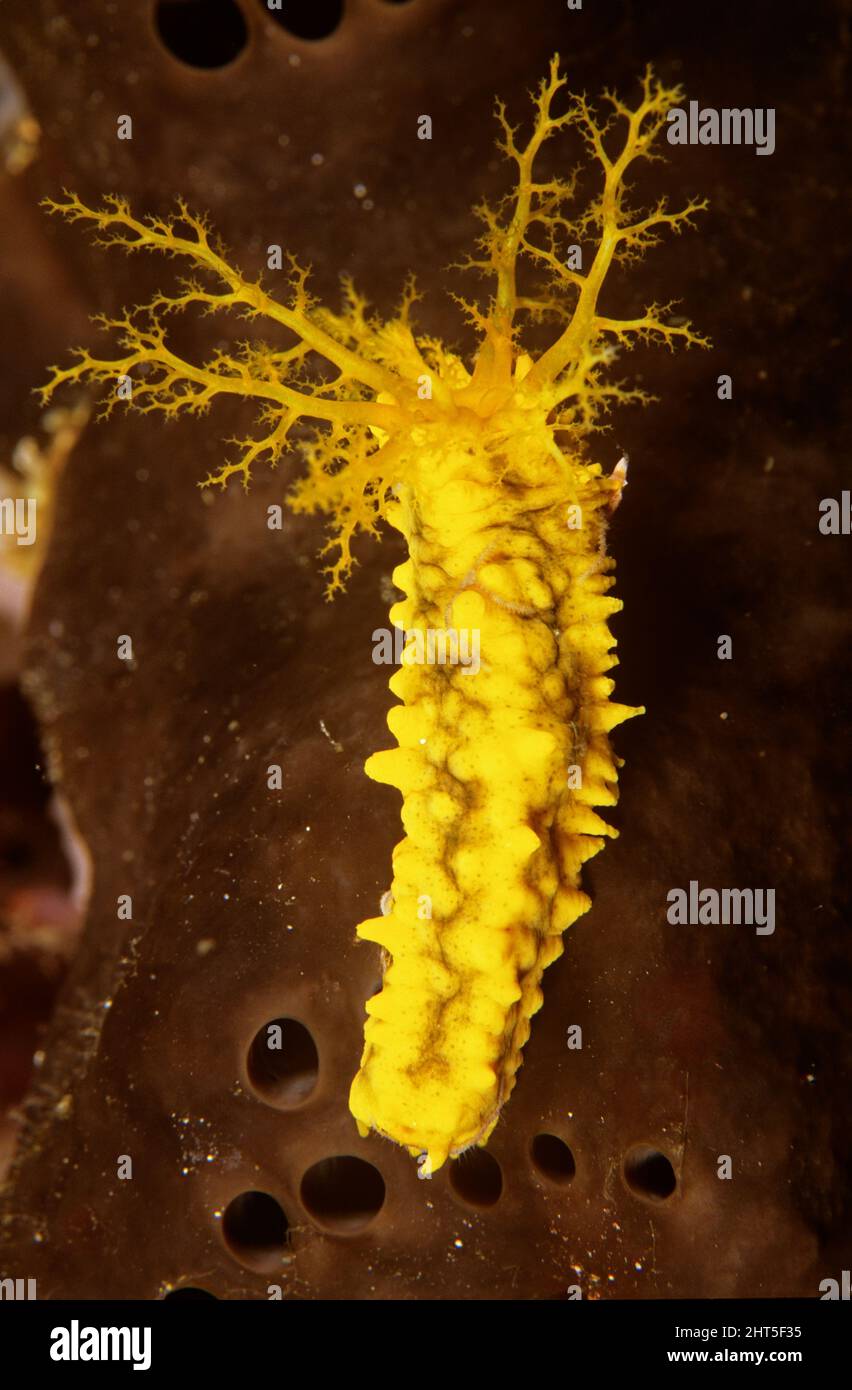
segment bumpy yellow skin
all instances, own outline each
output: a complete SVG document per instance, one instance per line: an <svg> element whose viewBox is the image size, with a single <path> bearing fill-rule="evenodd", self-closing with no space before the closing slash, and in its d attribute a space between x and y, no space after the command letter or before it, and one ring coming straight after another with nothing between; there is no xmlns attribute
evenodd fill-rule
<svg viewBox="0 0 852 1390"><path fill-rule="evenodd" d="M546 966L562 952L562 932L590 905L579 880L581 866L613 832L592 809L615 801L616 764L607 733L634 710L610 702L613 640L606 621L617 608L605 546L607 520L624 483L622 466L606 477L587 450L611 403L650 398L606 379L617 350L638 340L707 345L684 320L669 322L666 306L652 304L637 318L611 318L598 299L613 263L635 259L667 228L679 231L703 201L670 213L664 199L646 213L628 207L626 172L647 157L683 92L664 87L648 68L636 108L607 93L613 115L602 125L581 95L556 115L553 104L565 85L556 56L535 96L532 132L524 144L498 104L502 150L515 165L515 188L496 206L476 209L484 229L466 266L492 281L488 303L460 301L479 336L471 370L437 340L415 332L409 313L418 295L409 284L397 316L380 322L347 280L339 314L317 305L295 260L284 300L234 269L204 220L180 204L176 218L136 218L120 196L93 211L70 192L48 209L95 225L101 244L183 258L194 272L179 288L102 325L117 333L124 352L108 361L77 349L77 363L54 371L42 399L66 382L105 387L104 415L116 405L115 380L132 381L131 410L202 414L223 393L255 399L265 431L239 442L242 455L205 481L224 486L263 458L275 466L298 422L313 422L313 438L302 446L308 469L289 498L294 511L325 511L332 520L329 596L342 587L352 565L351 539L387 520L406 537L410 558L394 574L406 596L390 616L412 636L390 688L401 700L388 717L399 747L371 756L366 772L402 791L405 837L395 850L389 912L359 925L359 935L385 948L383 989L368 1002L363 1058L351 1091L351 1107L362 1134L374 1129L419 1155L423 1177L472 1144L485 1142L513 1086ZM271 346L253 337L198 364L175 354L167 340L165 319L192 306L266 319L286 341ZM600 193L582 212L572 210L576 178L541 178L536 165L544 143L572 127L584 140L603 179ZM418 662L417 638L448 631L478 633L478 668ZM523 345L528 327L556 324L548 346L533 358Z"/></svg>
<svg viewBox="0 0 852 1390"><path fill-rule="evenodd" d="M622 605L608 595L612 562L604 556L605 525L619 486L596 466L573 465L568 478L555 476L548 427L502 418L493 443L478 421L464 429L436 427L423 442L421 475L403 490L388 519L407 537L410 559L395 571L394 580L409 596L391 611L391 620L408 632L440 628L479 630L480 669L405 661L389 686L402 701L387 718L400 747L376 754L366 763L369 775L402 791L405 836L394 852L390 912L360 924L357 934L380 944L391 956L381 991L367 1002L366 1048L349 1100L363 1133L374 1128L424 1155L426 1174L469 1145L486 1141L513 1086L533 1014L542 1005L541 973L562 952L562 933L591 903L579 887L579 868L613 833L591 808L615 802L616 764L607 739L609 729L635 711L610 702L613 642L606 619Z"/></svg>

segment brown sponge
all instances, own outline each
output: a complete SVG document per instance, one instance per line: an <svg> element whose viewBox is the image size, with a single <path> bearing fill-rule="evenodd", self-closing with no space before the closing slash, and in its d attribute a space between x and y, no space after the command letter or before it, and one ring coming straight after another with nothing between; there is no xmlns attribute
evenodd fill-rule
<svg viewBox="0 0 852 1390"><path fill-rule="evenodd" d="M421 321L465 351L446 266L471 245L471 203L501 188L491 109L495 91L516 111L558 49L574 89L628 88L648 58L707 106L760 104L784 75L778 151L690 146L671 152L683 190L711 198L698 244L676 241L622 290L624 310L674 283L715 352L634 361L660 405L623 412L600 444L602 463L630 452L630 486L609 538L619 566L619 698L647 706L648 716L622 732L621 837L586 874L594 904L549 972L516 1089L490 1141L423 1182L402 1148L358 1135L346 1099L361 1051L364 1003L380 981L379 950L354 940L355 923L378 910L399 829L399 796L364 777L364 758L388 745L386 672L371 662L373 629L385 626L396 541L365 546L346 594L324 603L318 524L291 518L269 531L266 507L282 501L297 463L212 499L196 483L220 464L225 438L247 432L241 405L170 426L119 412L84 431L60 480L55 525L29 628L24 687L39 722L51 776L67 799L94 866L86 926L33 1082L15 1168L0 1202L0 1276L37 1277L40 1298L154 1298L198 1288L220 1298L471 1298L810 1296L848 1255L850 1125L842 1077L851 983L835 878L845 803L838 693L849 670L850 614L841 604L846 540L819 534L818 502L839 492L848 420L831 384L846 320L838 289L838 206L846 187L834 8L811 6L809 63L795 62L765 0L734 21L678 4L571 11L543 0L496 7L488 0L360 0L326 36L298 36L248 0L215 33L233 36L212 54L170 6L6 0L6 52L42 130L38 155L16 181L15 215L69 297L51 316L46 279L7 292L38 327L11 357L2 397L6 443L33 426L30 393L66 346L76 301L109 314L156 291L170 266L102 251L33 211L39 199L69 185L87 201L115 191L163 213L177 194L206 210L240 263L256 273L275 242L313 261L318 293L333 301L340 269L382 307L394 302L410 267L425 290ZM666 894L690 883L776 888L777 930L669 924ZM207 319L179 325L187 349L208 347L234 326ZM120 634L133 636L133 666L115 659ZM133 142L115 139L120 115L133 115ZM734 660L717 660L718 635L732 634ZM432 142L415 138L421 113L433 115ZM733 400L718 399L719 374L733 375ZM268 1025L281 1024L281 1049L266 1047ZM269 765L282 767L282 790L267 788Z"/></svg>

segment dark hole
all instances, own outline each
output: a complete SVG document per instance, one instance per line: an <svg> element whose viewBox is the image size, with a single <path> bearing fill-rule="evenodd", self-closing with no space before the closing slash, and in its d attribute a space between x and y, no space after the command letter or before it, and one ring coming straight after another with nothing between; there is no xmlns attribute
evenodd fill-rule
<svg viewBox="0 0 852 1390"><path fill-rule="evenodd" d="M248 33L244 18L235 0L158 0L155 16L157 31L165 47L176 57L190 66L205 69L222 67L233 61L246 45Z"/></svg>
<svg viewBox="0 0 852 1390"><path fill-rule="evenodd" d="M668 1158L660 1151L648 1146L637 1146L627 1154L624 1164L624 1177L631 1190L641 1196L663 1201L671 1196L676 1187L676 1176L672 1165Z"/></svg>
<svg viewBox="0 0 852 1390"><path fill-rule="evenodd" d="M216 1296L204 1289L192 1286L185 1286L176 1289L165 1295L163 1301L182 1300L210 1300L217 1301Z"/></svg>
<svg viewBox="0 0 852 1390"><path fill-rule="evenodd" d="M304 1025L293 1019L282 1017L271 1021L259 1030L251 1044L247 1060L247 1071L250 1082L260 1097L269 1103L284 1108L295 1108L310 1095L317 1083L319 1067L318 1052L311 1034Z"/></svg>
<svg viewBox="0 0 852 1390"><path fill-rule="evenodd" d="M34 857L32 847L28 842L18 839L11 839L0 844L0 866L8 870L19 870L26 867L32 863Z"/></svg>
<svg viewBox="0 0 852 1390"><path fill-rule="evenodd" d="M575 1178L576 1166L572 1151L562 1139L552 1134L544 1133L534 1137L531 1147L532 1162L540 1174L552 1182L561 1185L567 1185Z"/></svg>
<svg viewBox="0 0 852 1390"><path fill-rule="evenodd" d="M230 1202L225 1211L222 1222L223 1237L230 1251L239 1262L250 1268L263 1272L270 1272L279 1267L287 1240L288 1222L281 1205L269 1194L257 1190L242 1192Z"/></svg>
<svg viewBox="0 0 852 1390"><path fill-rule="evenodd" d="M354 1156L338 1156L324 1159L314 1165L304 1174L301 1185L301 1197L306 1210L320 1223L332 1230L351 1233L364 1229L381 1209L385 1199L385 1184L381 1174L372 1164Z"/></svg>
<svg viewBox="0 0 852 1390"><path fill-rule="evenodd" d="M261 7L283 28L296 37L303 39L316 40L327 37L336 30L341 21L344 8L343 0L259 0Z"/></svg>
<svg viewBox="0 0 852 1390"><path fill-rule="evenodd" d="M466 1202L473 1206L488 1207L497 1203L502 1193L503 1181L499 1164L485 1149L473 1148L454 1160L449 1170L450 1183L455 1192Z"/></svg>

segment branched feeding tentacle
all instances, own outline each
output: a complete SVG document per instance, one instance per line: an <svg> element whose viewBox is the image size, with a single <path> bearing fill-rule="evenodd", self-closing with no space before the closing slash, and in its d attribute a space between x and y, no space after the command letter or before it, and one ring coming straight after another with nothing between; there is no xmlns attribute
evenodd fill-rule
<svg viewBox="0 0 852 1390"><path fill-rule="evenodd" d="M372 346L373 330L356 332L353 341L367 340L367 352L356 353L344 334L335 335L333 317L317 310L307 290L307 272L290 258L289 303L281 304L231 266L213 242L205 220L190 213L181 200L176 219L135 219L124 199L108 195L101 209L88 209L75 194L65 193L65 201L46 200L47 209L72 221L89 220L98 231L97 244L131 251L146 249L190 259L196 267L227 287L223 292L209 289L197 278L183 279L179 295L157 294L148 305L138 306L114 321L99 315L95 321L116 335L126 354L112 359L95 358L87 349L77 349L77 362L66 368L53 367L50 380L39 392L46 402L60 386L71 383L114 386L118 378L131 378L130 407L143 412L158 410L167 416L205 411L218 394L236 395L276 405L283 421L264 439L246 441L241 458L204 481L223 485L236 474L248 485L252 463L265 453L275 462L292 426L300 419L392 426L399 408L375 397L394 388L402 395L399 373L383 364L381 351ZM235 353L218 352L206 363L193 363L171 351L161 317L198 304L206 311L241 309L248 318L265 317L289 331L297 341L277 351L264 344L243 343ZM306 370L312 357L335 373L332 396L324 380L311 381ZM108 415L120 398L115 392L102 401L101 415Z"/></svg>

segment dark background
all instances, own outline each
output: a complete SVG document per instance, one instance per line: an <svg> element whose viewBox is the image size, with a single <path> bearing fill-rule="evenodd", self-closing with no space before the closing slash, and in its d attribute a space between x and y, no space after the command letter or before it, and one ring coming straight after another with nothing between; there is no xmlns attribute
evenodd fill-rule
<svg viewBox="0 0 852 1390"><path fill-rule="evenodd" d="M290 9L280 24L259 4L3 0L0 45L43 128L38 159L2 184L4 371L0 374L0 447L39 430L32 389L72 343L95 342L86 315L140 301L173 281L167 262L94 249L83 231L46 220L37 201L66 184L90 202L109 190L165 212L176 194L208 212L242 267L255 272L271 241L312 262L316 292L333 302L341 269L388 314L412 267L426 295L420 323L466 349L471 345L447 290L465 288L447 264L471 248L470 205L507 187L491 114L495 92L524 119L533 87L558 49L574 90L611 87L630 97L648 59L704 106L776 107L776 153L759 158L751 148L680 147L641 176L644 198L711 199L696 228L651 253L611 288L612 312L639 311L647 298L679 298L713 352L641 351L619 365L661 398L646 410L624 409L598 448L607 467L626 449L631 482L610 534L625 606L614 627L620 648L617 697L649 712L615 734L626 761L616 822L622 837L587 868L593 910L569 931L564 957L546 974L544 1003L512 1098L482 1159L447 1166L429 1186L408 1155L376 1137L358 1140L345 1100L360 1051L364 998L377 984L378 959L353 928L389 885L391 847L399 837L398 796L363 775L363 758L388 743L386 674L370 660L372 629L385 624L395 540L365 547L347 594L327 606L315 558L322 529L290 520L284 533L268 532L264 510L282 498L297 463L260 475L248 499L238 492L202 499L195 484L222 460L224 439L251 426L240 406L170 426L120 415L88 427L62 476L53 538L20 663L27 705L9 680L2 794L12 824L18 807L47 797L31 752L5 772L32 706L51 779L63 790L95 865L84 937L56 1011L3 1212L0 1275L38 1276L40 1297L154 1297L185 1285L220 1297L265 1297L280 1282L288 1298L550 1298L579 1283L585 1297L817 1296L821 1280L850 1267L849 975L843 878L848 814L849 538L818 533L819 502L848 486L848 4L585 4L579 13L556 0L351 0L336 27L325 2ZM300 1109L260 1096L246 1069L252 1037L270 1018L294 1016L310 1030L319 1055L319 1082ZM670 927L666 894L696 878L702 886L775 887L778 927L770 938L743 927ZM208 319L187 325L187 343L213 345L245 326ZM115 636L133 634L137 665L131 672L115 660ZM31 823L28 874L54 833ZM36 965L29 1031L49 1010ZM562 1172L544 1161L543 1133L561 1140ZM115 140L116 116L134 115L134 141ZM266 791L266 765L284 766L284 791ZM719 402L715 385L722 372L733 375L733 401ZM133 895L134 920L117 922L115 899ZM296 37L297 8L324 37ZM414 138L419 113L433 118L431 142ZM583 1026L584 1049L566 1049L566 1028ZM717 660L717 636L733 637L733 661ZM132 1181L116 1179L118 1155L133 1157ZM718 1180L717 1156L733 1158L733 1180ZM263 1208L240 1196L259 1189L279 1204ZM387 1191L374 1218L378 1170Z"/></svg>

